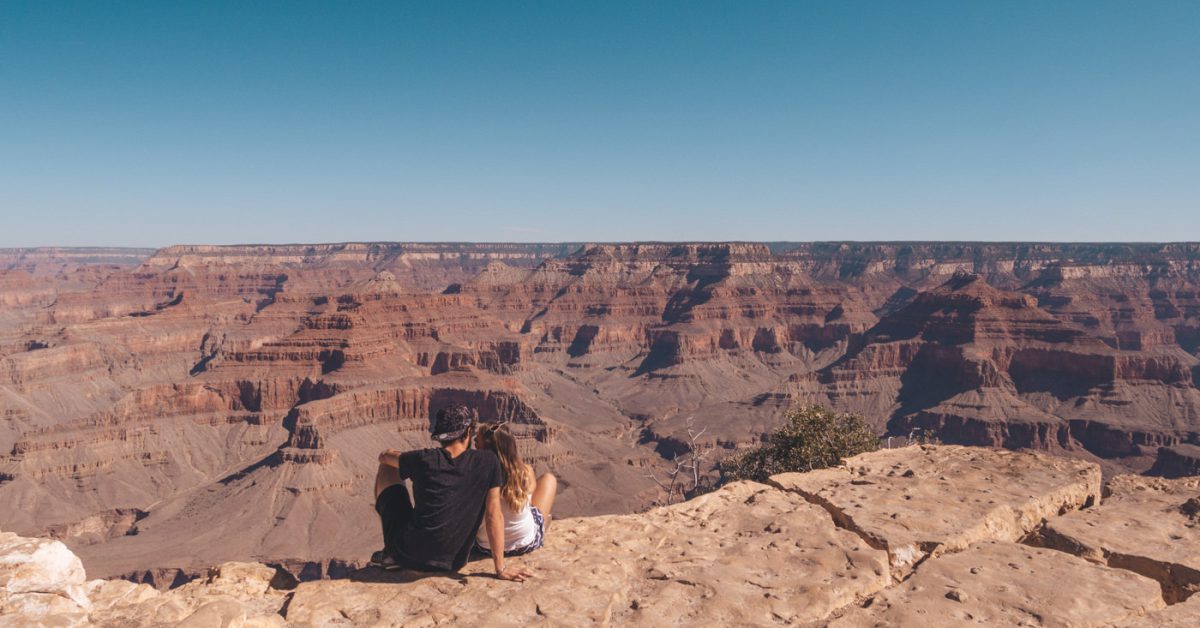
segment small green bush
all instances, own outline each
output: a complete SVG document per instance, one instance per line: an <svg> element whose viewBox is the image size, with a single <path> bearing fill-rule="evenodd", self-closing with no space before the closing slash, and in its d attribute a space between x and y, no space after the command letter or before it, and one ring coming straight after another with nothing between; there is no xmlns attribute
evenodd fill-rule
<svg viewBox="0 0 1200 628"><path fill-rule="evenodd" d="M879 449L879 439L858 415L846 413L834 413L820 406L805 406L787 412L787 423L771 434L767 442L761 447L728 457L719 464L722 482L745 480L765 482L769 476L785 472L808 471L837 465L843 458Z"/></svg>

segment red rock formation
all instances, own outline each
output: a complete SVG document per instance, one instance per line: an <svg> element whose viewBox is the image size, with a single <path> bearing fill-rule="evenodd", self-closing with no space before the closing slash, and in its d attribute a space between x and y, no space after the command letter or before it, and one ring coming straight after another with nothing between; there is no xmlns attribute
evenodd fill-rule
<svg viewBox="0 0 1200 628"><path fill-rule="evenodd" d="M1092 335L1072 317L1065 321L1039 306L1030 295L997 290L978 276L959 273L937 289L921 293L911 304L886 317L865 334L862 346L813 376L796 378L798 389L808 396L826 399L846 409L867 410L898 404L889 414L889 429L898 435L916 429L932 430L949 442L1051 450L1084 451L1106 458L1127 457L1135 467L1159 445L1195 440L1195 420L1200 403L1191 375L1196 359L1176 348L1147 350L1116 346ZM1170 403L1166 412L1153 406Z"/></svg>

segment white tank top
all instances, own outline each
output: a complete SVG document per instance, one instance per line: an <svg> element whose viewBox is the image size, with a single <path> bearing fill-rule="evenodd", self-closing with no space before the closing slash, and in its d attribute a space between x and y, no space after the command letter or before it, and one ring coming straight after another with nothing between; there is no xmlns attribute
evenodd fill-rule
<svg viewBox="0 0 1200 628"><path fill-rule="evenodd" d="M538 528L536 521L533 517L529 498L520 510L514 513L502 502L501 508L504 518L504 548L505 552L528 546L536 539ZM477 533L477 543L485 549L491 550L487 535L486 516Z"/></svg>

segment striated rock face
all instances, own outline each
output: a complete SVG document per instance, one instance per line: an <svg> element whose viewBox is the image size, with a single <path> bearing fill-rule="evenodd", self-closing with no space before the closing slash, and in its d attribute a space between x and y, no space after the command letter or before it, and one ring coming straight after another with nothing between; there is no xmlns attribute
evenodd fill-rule
<svg viewBox="0 0 1200 628"><path fill-rule="evenodd" d="M0 525L24 535L54 535L78 553L91 573L175 582L223 561L250 559L301 564L355 563L368 556L375 541L352 522L372 518L370 485L378 449L428 447L427 420L441 405L459 401L477 407L483 419L510 420L529 461L561 477L561 514L629 513L644 509L662 495L648 473L662 477L691 446L686 436L691 426L712 460L761 441L794 403L818 403L863 414L882 433L904 440L916 430L931 431L944 442L1046 451L1100 463L1107 474L1142 470L1170 476L1194 474L1200 440L1200 244L1100 245L938 243L771 243L489 244L344 243L307 245L175 246L153 251L51 249L0 251L0 504ZM245 531L235 539L217 538L222 525Z"/></svg>
<svg viewBox="0 0 1200 628"><path fill-rule="evenodd" d="M1120 312L1101 312L1094 286L1069 287L1094 302L1093 319L1083 319L1065 307L1079 296L1057 296L1066 280L1050 277L1011 290L993 277L961 272L886 316L864 334L861 342L831 364L812 373L793 377L797 397L887 420L881 427L898 436L917 430L930 431L946 442L1055 451L1086 458L1097 457L1120 462L1126 469L1147 470L1162 447L1197 441L1195 422L1200 402L1193 376L1197 356L1174 341L1173 333L1160 322L1169 315L1194 316L1195 310L1145 304L1146 311L1133 317L1128 297L1107 295L1121 303ZM1140 325L1162 331L1157 341L1126 342L1120 328ZM1108 336L1102 317L1131 317ZM1188 266L1176 280L1191 286L1195 279ZM1172 293L1192 300L1195 292L1190 288ZM1102 290L1130 291L1110 285ZM1137 283L1127 275L1122 284Z"/></svg>
<svg viewBox="0 0 1200 628"><path fill-rule="evenodd" d="M122 580L86 580L78 560L58 542L0 535L0 621L19 625L262 626L492 625L800 625L807 626L1012 625L1080 626L1195 625L1200 619L1199 595L1181 601L1130 564L1099 561L1038 544L1042 531L1084 520L1110 523L1089 527L1099 545L1152 541L1145 551L1173 564L1187 564L1193 543L1186 539L1173 551L1145 532L1129 536L1129 496L1144 489L1160 494L1196 492L1194 486L1128 477L1114 479L1110 498L1094 502L1095 465L1035 455L969 448L921 446L862 455L833 470L776 476L770 485L736 482L690 501L637 514L554 520L542 550L511 560L535 570L537 578L522 584L494 580L490 559L475 559L459 574L356 570L330 579L301 582L284 569L253 563L228 562L169 592ZM850 522L830 498L848 489L837 474L852 478L849 487L887 487L899 462L915 473L942 466L948 473L933 489L907 492L906 507L873 505L880 493L845 498L871 497ZM893 550L916 538L960 539L940 543L896 577ZM984 501L962 507L963 498L997 488ZM1153 527L1148 516L1135 525ZM1175 534L1170 523L1161 534Z"/></svg>

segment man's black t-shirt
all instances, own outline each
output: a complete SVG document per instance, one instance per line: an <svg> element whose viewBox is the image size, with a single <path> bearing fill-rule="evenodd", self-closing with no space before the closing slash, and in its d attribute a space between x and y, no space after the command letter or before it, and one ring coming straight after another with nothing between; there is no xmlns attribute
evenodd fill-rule
<svg viewBox="0 0 1200 628"><path fill-rule="evenodd" d="M503 470L494 452L484 450L467 450L453 458L442 448L411 451L399 456L399 477L412 480L415 506L410 520L394 541L397 546L398 559L409 566L421 569L458 571L467 561L475 535L484 517L487 493L490 488L503 486L505 479Z"/></svg>

